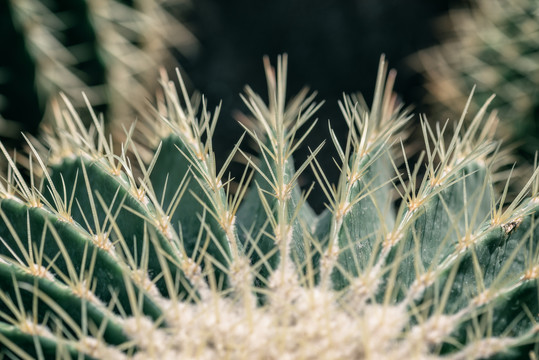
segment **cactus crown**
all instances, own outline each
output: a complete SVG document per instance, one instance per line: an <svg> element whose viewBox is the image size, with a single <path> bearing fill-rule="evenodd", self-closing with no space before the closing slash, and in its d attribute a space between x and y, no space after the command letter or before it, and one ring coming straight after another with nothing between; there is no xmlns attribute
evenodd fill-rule
<svg viewBox="0 0 539 360"><path fill-rule="evenodd" d="M286 102L286 56L273 69L266 60L269 99L267 103L248 87L243 98L252 116L244 131L258 146L260 155L255 159L242 152L239 141L222 169L217 169L212 146L218 111L209 113L206 100L190 100L181 77L179 93L165 75L152 119L125 130L125 141L116 147L104 131L103 120L91 111L94 126L87 131L71 103L55 107L56 125L43 144L29 141L29 182L2 145L10 167L0 188L0 339L2 355L12 358L68 358L79 356L94 358L157 357L214 358L435 358L468 359L502 355L515 358L536 351L538 304L539 251L537 246L539 199L538 169L516 199L508 206L492 185L498 147L491 136L497 118L486 115L486 103L465 129L465 111L448 137L448 125L432 127L422 121L426 150L415 167L407 162L400 137L410 117L391 90L395 76L382 59L372 105L368 108L360 96L345 96L339 105L350 130L344 144L329 128L331 139L338 152L339 183L329 184L316 157L322 145L296 168L292 156L306 137L298 133L320 106L306 90ZM309 165L314 169L320 187L327 196L327 210L318 216L311 210L296 180ZM244 154L252 171L245 171L234 194L225 169L237 154ZM394 160L400 151L404 157L403 175ZM394 208L393 192L401 194L400 207ZM424 165L425 176L418 175Z"/></svg>

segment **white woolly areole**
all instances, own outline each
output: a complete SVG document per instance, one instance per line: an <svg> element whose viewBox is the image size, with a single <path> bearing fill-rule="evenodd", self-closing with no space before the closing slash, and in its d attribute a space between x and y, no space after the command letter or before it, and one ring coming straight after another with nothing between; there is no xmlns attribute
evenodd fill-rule
<svg viewBox="0 0 539 360"><path fill-rule="evenodd" d="M278 284L282 289L268 298L265 305L258 307L247 307L239 301L217 295L199 303L191 303L163 300L165 327L159 328L148 318L131 318L124 322L126 333L137 343L139 351L135 354L135 359L157 358L162 359L194 358L199 359L345 359L377 359L396 358L401 355L403 330L410 319L404 306L363 305L358 309L345 309L338 301L336 292L316 288L310 289L299 286L293 281ZM428 350L425 346L417 358L428 358ZM280 294L285 298L274 298Z"/></svg>

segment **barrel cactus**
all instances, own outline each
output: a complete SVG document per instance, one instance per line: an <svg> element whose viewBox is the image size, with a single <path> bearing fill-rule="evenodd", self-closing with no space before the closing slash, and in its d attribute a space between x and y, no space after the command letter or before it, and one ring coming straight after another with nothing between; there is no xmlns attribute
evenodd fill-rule
<svg viewBox="0 0 539 360"><path fill-rule="evenodd" d="M453 114L459 112L466 102L467 95L473 86L477 85L477 93L471 107L478 109L492 93L497 94L493 104L499 111L501 121L500 132L509 140L518 144L520 155L531 163L539 142L539 60L539 13L536 0L473 0L471 9L460 9L452 11L445 21L449 27L440 46L420 52L421 68L427 75L426 87L435 107L440 105Z"/></svg>
<svg viewBox="0 0 539 360"><path fill-rule="evenodd" d="M464 124L466 110L448 137L447 124L432 128L423 121L426 150L415 166L409 165L401 145L409 115L391 90L395 76L381 60L372 106L368 107L360 96L345 96L339 105L350 130L344 143L329 129L331 139L339 155L335 169L341 173L337 184L329 184L316 156L323 144L296 166L292 156L305 138L297 129L314 125L312 118L319 106L307 90L286 101L286 58L279 58L275 69L266 61L269 99L267 103L248 87L243 98L252 116L244 124L246 136L258 147L259 156L246 155L239 140L222 169L217 169L212 144L219 109L210 114L206 100L190 99L180 76L180 92L163 71L161 78L162 90L151 118L125 130L125 141L115 148L104 131L102 118L91 111L94 126L88 131L71 103L55 107L56 125L42 143L30 141L26 162L1 148L10 165L0 189L0 332L1 354L8 358L86 358L323 359L429 359L520 358L538 353L539 185L537 169L516 199L508 205L492 185L498 147L492 138L496 117L487 115L484 105L467 128ZM327 210L315 215L306 201L310 188L300 190L297 180L308 166L314 167L318 185L327 196ZM248 170L235 181L226 174L227 165L237 156L247 158ZM25 163L29 177L18 165ZM417 175L424 165L425 177ZM405 157L399 168L399 154Z"/></svg>
<svg viewBox="0 0 539 360"><path fill-rule="evenodd" d="M86 93L94 105L116 120L131 120L134 115L144 110L143 103L153 95L152 85L155 81L154 69L170 60L170 49L180 50L186 56L196 44L192 35L171 14L168 10L178 10L182 4L168 4L160 0L77 0L73 1L57 0L7 0L0 3L0 36L4 42L5 51L0 59L0 115L9 122L10 127L0 126L0 136L18 138L21 129L34 132L43 117L49 102L60 90L70 96L75 106L84 108L84 103L79 101L81 90Z"/></svg>

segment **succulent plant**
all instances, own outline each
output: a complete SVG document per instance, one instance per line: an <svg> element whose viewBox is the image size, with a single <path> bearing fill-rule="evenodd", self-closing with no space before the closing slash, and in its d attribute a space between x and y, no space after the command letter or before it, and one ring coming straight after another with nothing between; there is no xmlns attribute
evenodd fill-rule
<svg viewBox="0 0 539 360"><path fill-rule="evenodd" d="M121 358L370 359L415 358L422 359L519 358L537 353L539 301L539 254L538 245L539 186L537 169L518 197L508 205L492 186L498 148L492 137L496 117L486 115L486 104L465 130L464 113L446 142L447 125L432 127L422 122L427 150L415 167L397 165L398 151L409 115L391 90L395 76L381 60L372 106L366 106L360 96L345 96L339 105L350 130L344 145L330 128L330 137L340 157L336 161L340 177L338 184L329 184L316 157L323 145L313 150L308 158L296 165L292 157L305 138L297 129L313 127L312 117L320 105L307 90L286 101L287 58L279 58L276 70L266 60L269 99L267 103L248 87L243 99L253 116L245 131L258 147L259 157L250 156L241 149L241 138L221 169L217 169L212 141L219 110L210 115L206 100L190 99L179 76L180 93L163 71L162 88L152 118L128 129L118 154L104 131L103 122L89 107L94 126L88 131L71 103L54 106L57 123L42 145L31 140L26 165L30 172L29 181L2 145L2 150L10 166L0 190L0 332L1 354L8 358ZM306 201L310 189L299 189L297 179L308 166L315 168L319 186L328 197L327 210L317 216ZM241 153L250 164L234 191L225 168ZM423 165L426 174L421 180L417 174ZM401 201L395 203L393 193L399 193Z"/></svg>
<svg viewBox="0 0 539 360"><path fill-rule="evenodd" d="M5 42L6 50L0 60L0 113L10 126L0 127L0 136L19 138L21 129L34 132L42 119L51 98L61 91L70 96L76 107L84 107L84 103L77 101L82 90L86 93L94 105L117 121L129 119L145 109L143 104L153 93L152 86L155 80L154 70L170 58L170 48L179 49L184 55L190 52L195 44L194 38L169 12L170 8L177 9L181 4L167 6L163 0L78 0L74 1L56 0L7 0L0 3L0 35Z"/></svg>
<svg viewBox="0 0 539 360"><path fill-rule="evenodd" d="M427 75L426 86L434 106L442 106L454 114L460 111L465 103L468 94L474 85L478 88L471 109L478 109L492 93L496 94L493 104L499 111L501 121L500 134L519 145L519 151L523 158L531 163L539 143L539 13L536 0L473 0L470 9L455 9L445 20L450 26L444 37L442 45L420 52L421 68Z"/></svg>

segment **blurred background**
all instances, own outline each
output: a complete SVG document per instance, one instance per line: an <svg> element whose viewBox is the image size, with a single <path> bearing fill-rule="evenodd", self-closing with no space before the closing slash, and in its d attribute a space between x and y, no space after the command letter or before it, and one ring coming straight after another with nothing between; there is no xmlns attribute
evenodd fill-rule
<svg viewBox="0 0 539 360"><path fill-rule="evenodd" d="M308 155L310 150L328 138L328 120L342 139L347 130L337 104L343 93L361 92L369 103L372 97L380 54L385 54L390 67L397 70L396 90L404 104L413 106L414 114L426 113L431 121L443 121L457 114L474 83L487 87L484 92L496 91L486 76L474 76L473 69L483 69L488 60L506 56L506 49L516 54L510 62L529 55L518 76L531 79L526 86L514 85L531 98L528 113L538 112L533 102L537 95L539 52L537 0L514 0L516 8L508 18L491 22L489 16L502 17L505 0L406 0L229 0L172 0L163 2L155 0L9 0L0 2L0 35L6 50L0 58L0 133L3 140L18 144L20 130L39 134L39 122L47 112L47 103L60 89L82 106L80 91L90 91L90 101L112 121L130 121L144 112L142 108L153 97L159 65L166 66L170 73L178 65L187 78L190 89L204 93L211 108L223 102L214 145L220 164L243 132L235 119L238 112L247 112L239 96L247 84L260 94L267 95L261 57L268 55L273 64L279 54L287 53L289 61L288 95L292 96L305 86L318 93L317 100L326 102L318 113L319 122L305 145L297 152L296 161L301 163ZM528 116L524 133L533 136L523 142L530 149L521 156L530 158L537 147L538 134L536 114ZM332 144L328 143L318 158L331 176L335 153ZM322 210L324 199L316 194L309 199L317 211ZM468 61L470 70L463 76L459 70L445 71ZM314 178L308 171L301 179L301 186L310 185ZM506 37L487 35L508 28ZM231 169L233 174L241 173L241 165L235 163ZM472 54L466 59L450 57L456 53ZM503 10L492 14L483 8L496 8L493 3ZM518 46L508 47L513 38L519 40ZM464 83L451 80L465 78L472 79ZM452 98L439 100L441 95L450 94ZM476 43L467 40L480 34ZM527 23L525 28L519 28L519 23Z"/></svg>
<svg viewBox="0 0 539 360"><path fill-rule="evenodd" d="M422 75L413 69L410 56L420 50L437 44L437 19L447 13L450 8L463 5L462 1L450 0L435 1L413 0L344 0L334 1L312 0L291 1L287 0L267 1L234 0L224 2L216 0L198 0L193 2L193 7L187 22L200 43L199 52L190 59L180 58L182 66L195 88L204 93L213 105L222 98L221 129L217 143L218 154L225 154L243 131L233 118L236 111L246 111L239 96L246 84L261 94L267 94L261 58L267 54L274 65L278 54L288 53L288 95L292 96L305 86L318 93L317 100L326 102L317 114L319 122L305 143L298 151L295 157L297 164L309 156L309 146L312 150L329 137L328 120L343 140L347 133L347 128L337 103L344 93L361 92L369 104L372 99L380 55L385 54L390 67L397 70L396 90L405 104L414 106L414 112L428 110L421 105L425 92ZM318 159L327 172L330 181L337 181L334 160L336 153L331 142L327 142ZM309 199L316 211L323 211L325 199L315 191ZM300 180L300 186L308 187L315 179L309 168Z"/></svg>

